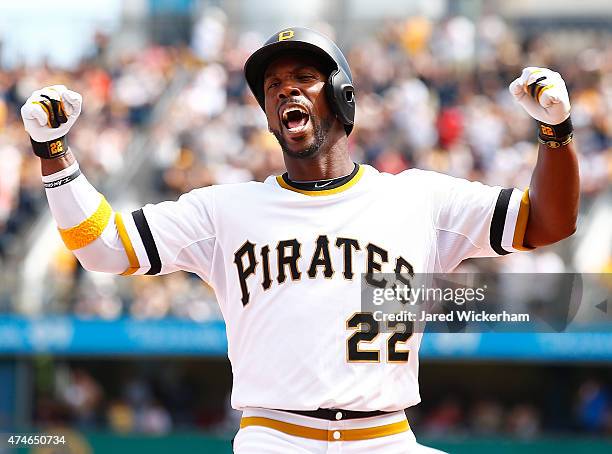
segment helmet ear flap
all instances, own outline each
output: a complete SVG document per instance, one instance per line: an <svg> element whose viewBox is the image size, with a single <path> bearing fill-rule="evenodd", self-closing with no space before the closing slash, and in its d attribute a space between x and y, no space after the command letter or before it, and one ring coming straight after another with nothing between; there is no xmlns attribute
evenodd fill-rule
<svg viewBox="0 0 612 454"><path fill-rule="evenodd" d="M354 121L355 109L355 99L354 88L348 75L342 69L338 69L331 72L326 85L326 94L334 112L338 118L345 126L348 135L352 129Z"/></svg>

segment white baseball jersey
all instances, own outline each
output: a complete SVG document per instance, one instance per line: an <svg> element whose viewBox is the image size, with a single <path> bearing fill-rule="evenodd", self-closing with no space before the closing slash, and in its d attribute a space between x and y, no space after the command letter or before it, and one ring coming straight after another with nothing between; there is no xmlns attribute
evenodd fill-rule
<svg viewBox="0 0 612 454"><path fill-rule="evenodd" d="M422 334L417 333L393 346L394 352L388 352L391 333L381 333L370 343L353 336L360 330L360 274L368 272L447 272L469 257L501 255L520 248L526 220L526 199L521 210L522 191L488 186L414 168L397 175L381 173L369 166L361 165L346 184L331 190L301 191L281 177L270 177L263 183L230 184L197 189L172 202L149 205L123 220L141 267L135 273L155 274L183 270L195 273L213 286L227 326L229 356L233 371L232 403L235 408L256 407L303 410L334 408L366 411L403 409L420 402L418 386L418 352Z"/></svg>
<svg viewBox="0 0 612 454"><path fill-rule="evenodd" d="M384 331L372 338L365 334L368 314L360 313L361 273L394 272L449 272L465 258L502 255L522 248L528 212L528 194L516 189L504 189L414 169L392 176L361 164L342 186L314 191L299 190L284 177L270 177L263 183L254 182L205 187L181 196L178 201L149 205L130 214L115 214L113 224L109 206L76 170L68 169L45 179L50 205L64 239L87 268L127 274L160 274L181 270L193 272L213 286L226 323L229 353L233 371L232 405L238 409L253 407L300 410L335 408L362 411L380 410L395 411L420 402L417 375L421 333L398 335Z"/></svg>

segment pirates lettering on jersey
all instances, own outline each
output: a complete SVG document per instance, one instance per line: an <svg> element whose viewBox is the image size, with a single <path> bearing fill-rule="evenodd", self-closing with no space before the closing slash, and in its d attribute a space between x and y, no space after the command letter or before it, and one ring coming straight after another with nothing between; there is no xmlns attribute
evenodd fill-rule
<svg viewBox="0 0 612 454"><path fill-rule="evenodd" d="M279 241L277 246L278 260L278 273L277 280L279 284L284 283L286 279L285 268L288 266L290 270L291 280L299 280L301 277L301 273L298 269L298 260L301 255L300 251L301 245L295 238L290 240ZM290 252L286 252L289 248Z"/></svg>
<svg viewBox="0 0 612 454"><path fill-rule="evenodd" d="M287 282L289 277L292 282L302 279L302 269L311 280L320 277L331 279L336 269L342 269L343 279L352 280L355 274L354 265L354 255L363 250L357 239L339 237L331 241L327 235L320 235L313 240L314 251L309 261L300 261L302 248L302 244L296 239L283 240L279 241L276 247L276 277L272 276L273 267L272 263L274 255L269 254L271 247L267 244L260 247L248 240L234 252L234 262L241 291L241 301L245 306L250 302L249 280L258 276L261 287L265 291L269 290L274 284L281 285ZM384 287L388 282L384 279L375 279L374 274L383 272L383 264L389 263L389 252L383 248L372 243L368 243L364 248L366 280L371 286ZM395 259L394 271L402 282L409 282L400 273L414 274L413 266L403 257L399 256ZM340 257L341 263L334 264L332 260L333 255L329 248L335 246L341 252Z"/></svg>
<svg viewBox="0 0 612 454"><path fill-rule="evenodd" d="M366 282L370 285L376 287L386 287L387 281L384 279L374 279L374 273L382 271L382 264L388 262L388 252L374 244L368 243L366 247L367 255Z"/></svg>
<svg viewBox="0 0 612 454"><path fill-rule="evenodd" d="M248 303L250 296L247 286L246 281L249 276L254 275L258 263L255 257L255 245L247 240L234 254L234 262L237 268L242 295L241 299L244 306ZM245 265L244 261L245 257L247 264Z"/></svg>
<svg viewBox="0 0 612 454"><path fill-rule="evenodd" d="M334 272L331 262L329 250L329 238L325 235L320 235L317 239L316 244L316 248L314 252L308 272L308 276L311 278L317 278L318 267L323 267L323 274L325 278L330 278L333 276Z"/></svg>
<svg viewBox="0 0 612 454"><path fill-rule="evenodd" d="M343 249L344 253L344 269L343 274L344 278L348 280L352 280L354 274L352 271L352 259L353 251L357 251L361 249L357 240L348 238L339 237L336 241L336 246Z"/></svg>

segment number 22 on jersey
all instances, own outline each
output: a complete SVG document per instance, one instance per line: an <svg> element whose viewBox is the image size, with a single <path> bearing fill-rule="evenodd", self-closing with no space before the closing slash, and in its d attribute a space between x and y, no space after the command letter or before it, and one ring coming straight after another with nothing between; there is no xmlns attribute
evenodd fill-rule
<svg viewBox="0 0 612 454"><path fill-rule="evenodd" d="M348 362L380 362L380 351L373 349L371 350L360 348L360 343L371 343L380 335L379 322L376 320L371 312L356 312L346 321L346 328L355 332L348 337L346 348ZM409 351L400 348L402 344L407 343L413 334L413 326L412 322L405 322L387 321L387 327L393 332L387 340L387 357L386 359L388 363L404 363L408 361Z"/></svg>

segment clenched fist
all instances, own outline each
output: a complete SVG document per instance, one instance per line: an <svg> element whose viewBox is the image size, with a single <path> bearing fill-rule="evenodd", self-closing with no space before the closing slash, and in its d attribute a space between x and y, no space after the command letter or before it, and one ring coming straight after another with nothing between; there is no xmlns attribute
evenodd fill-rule
<svg viewBox="0 0 612 454"><path fill-rule="evenodd" d="M532 67L528 67L523 70L521 75L510 84L509 90L515 99L527 112L531 116L535 119L543 123L550 125L557 125L565 121L570 115L570 107L569 95L565 83L560 74L545 68Z"/></svg>
<svg viewBox="0 0 612 454"><path fill-rule="evenodd" d="M21 114L25 129L31 137L34 153L38 156L44 158L56 158L65 154L66 148L64 137L76 121L81 112L82 98L80 94L69 90L63 85L55 85L34 91L21 108Z"/></svg>

